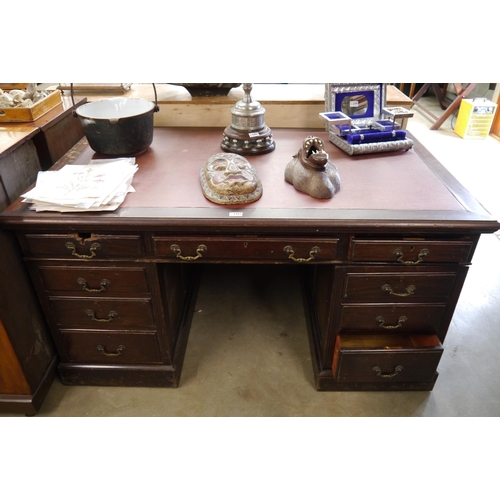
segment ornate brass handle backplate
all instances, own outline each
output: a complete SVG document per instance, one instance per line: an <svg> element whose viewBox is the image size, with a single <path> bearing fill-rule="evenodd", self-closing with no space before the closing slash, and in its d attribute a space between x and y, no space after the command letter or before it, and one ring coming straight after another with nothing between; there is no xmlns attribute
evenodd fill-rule
<svg viewBox="0 0 500 500"><path fill-rule="evenodd" d="M204 244L200 244L197 248L196 252L196 256L182 256L182 251L181 249L178 245L174 244L169 248L174 252L176 252L176 257L186 261L193 261L198 259L202 257L202 252L206 251L208 249L207 248Z"/></svg>
<svg viewBox="0 0 500 500"><path fill-rule="evenodd" d="M79 254L76 250L75 244L72 242L67 242L65 246L69 249L72 250L72 254L70 254L79 258L88 259L90 259L96 256L95 250L99 249L101 244L97 243L93 243L90 247L90 254Z"/></svg>
<svg viewBox="0 0 500 500"><path fill-rule="evenodd" d="M423 261L423 258L429 254L431 252L427 249L422 249L419 253L416 261L405 261L403 252L401 248L398 248L393 251L393 255L394 255L398 257L397 261L403 264L408 265L416 265Z"/></svg>
<svg viewBox="0 0 500 500"><path fill-rule="evenodd" d="M284 247L283 251L288 254L288 258L296 262L308 262L314 260L314 256L320 252L320 248L317 246L312 247L312 248L309 252L309 257L307 258L303 258L295 257L294 255L295 251L293 249L290 245L288 245Z"/></svg>

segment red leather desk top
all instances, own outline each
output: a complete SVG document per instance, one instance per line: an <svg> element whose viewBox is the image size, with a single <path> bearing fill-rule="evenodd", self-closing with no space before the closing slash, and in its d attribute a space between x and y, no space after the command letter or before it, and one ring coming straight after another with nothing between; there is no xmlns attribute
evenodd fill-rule
<svg viewBox="0 0 500 500"><path fill-rule="evenodd" d="M249 205L227 206L236 209L249 207L256 208L299 208L393 210L463 210L462 206L450 192L436 177L414 150L405 152L364 155L351 157L328 141L328 132L314 130L313 134L322 138L331 161L337 166L341 179L341 190L330 200L319 200L299 192L284 180L284 171L287 164L298 151L310 130L280 129L272 131L277 148L269 154L246 157L257 171L263 184L263 195L259 200ZM206 199L203 195L199 179L200 170L211 155L221 152L222 129L184 129L156 128L153 143L149 149L136 157L139 169L135 175L133 185L137 192L128 194L122 208L138 207L199 208L221 207ZM88 149L75 163L84 164L97 155Z"/></svg>

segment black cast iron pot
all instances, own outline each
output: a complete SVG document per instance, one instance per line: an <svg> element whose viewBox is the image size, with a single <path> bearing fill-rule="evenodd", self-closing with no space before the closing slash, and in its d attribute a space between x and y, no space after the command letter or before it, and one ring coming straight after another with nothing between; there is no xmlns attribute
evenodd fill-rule
<svg viewBox="0 0 500 500"><path fill-rule="evenodd" d="M83 104L76 109L76 114L79 118L90 146L97 153L108 156L134 156L146 150L151 144L153 140L154 119L153 114L158 111L156 89L153 84L155 92L155 103L139 98L128 98L120 97L100 100Z"/></svg>

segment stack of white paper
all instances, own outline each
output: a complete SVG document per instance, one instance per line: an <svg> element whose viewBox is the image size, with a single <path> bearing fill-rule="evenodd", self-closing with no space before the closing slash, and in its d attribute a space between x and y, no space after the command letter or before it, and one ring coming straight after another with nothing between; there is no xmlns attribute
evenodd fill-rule
<svg viewBox="0 0 500 500"><path fill-rule="evenodd" d="M93 160L87 165L67 165L57 171L38 172L36 185L33 189L22 195L24 202L32 203L30 209L38 211L57 211L64 212L87 211L111 211L116 209L124 200L128 192L134 192L132 185L133 177L138 168L134 158L116 158L118 159Z"/></svg>

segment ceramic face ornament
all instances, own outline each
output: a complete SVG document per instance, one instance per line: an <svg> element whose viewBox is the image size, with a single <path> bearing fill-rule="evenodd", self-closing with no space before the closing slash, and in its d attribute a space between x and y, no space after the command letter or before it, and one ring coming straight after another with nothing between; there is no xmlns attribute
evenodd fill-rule
<svg viewBox="0 0 500 500"><path fill-rule="evenodd" d="M233 153L219 153L210 157L200 171L200 180L204 196L211 201L220 204L244 204L253 202L259 199L262 194L262 185L257 172L244 157Z"/></svg>
<svg viewBox="0 0 500 500"><path fill-rule="evenodd" d="M318 137L308 136L304 141L302 146L298 152L288 164L285 170L285 180L294 186L297 190L319 199L325 199L332 198L336 192L340 189L340 177L336 167L329 159L328 155L324 150L324 145L322 140Z"/></svg>

